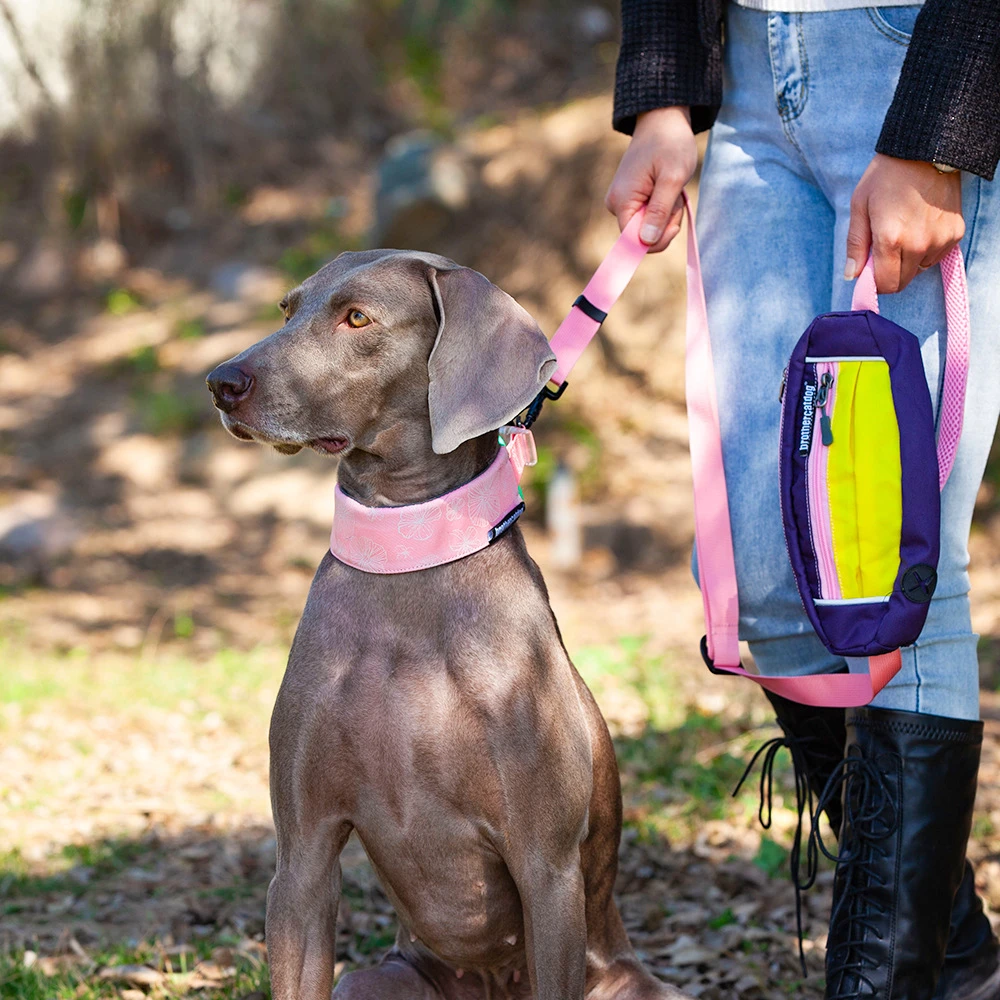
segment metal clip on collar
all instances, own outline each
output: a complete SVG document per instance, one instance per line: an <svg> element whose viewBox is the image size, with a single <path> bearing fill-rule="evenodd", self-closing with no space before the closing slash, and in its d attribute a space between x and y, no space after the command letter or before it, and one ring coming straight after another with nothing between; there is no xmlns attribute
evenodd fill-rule
<svg viewBox="0 0 1000 1000"><path fill-rule="evenodd" d="M551 390L547 384L542 389L526 410L524 418L518 423L525 428L530 428L536 420L540 413L545 400L557 400L561 397L568 386L568 382L564 381L556 390Z"/></svg>

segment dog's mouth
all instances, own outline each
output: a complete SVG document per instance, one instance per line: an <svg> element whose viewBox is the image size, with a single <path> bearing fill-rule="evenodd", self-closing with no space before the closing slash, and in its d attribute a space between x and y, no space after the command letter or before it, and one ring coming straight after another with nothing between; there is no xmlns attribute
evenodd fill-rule
<svg viewBox="0 0 1000 1000"><path fill-rule="evenodd" d="M288 455L294 455L302 449L304 443L274 437L255 428L250 427L236 420L230 414L222 414L222 423L226 430L233 436L242 441L251 442L272 446L280 453Z"/></svg>
<svg viewBox="0 0 1000 1000"><path fill-rule="evenodd" d="M338 436L331 436L333 437L319 438L308 442L308 446L317 451L330 454L338 454L347 448L349 442L346 437Z"/></svg>
<svg viewBox="0 0 1000 1000"><path fill-rule="evenodd" d="M226 428L232 436L244 441L253 441L254 439L252 434L237 423L230 423L226 422Z"/></svg>
<svg viewBox="0 0 1000 1000"><path fill-rule="evenodd" d="M295 454L304 447L309 447L318 452L333 455L339 454L348 448L350 442L346 436L339 435L296 441L274 437L267 433L237 421L231 415L223 414L222 421L227 431L241 441L251 441L271 446L281 453L290 455Z"/></svg>

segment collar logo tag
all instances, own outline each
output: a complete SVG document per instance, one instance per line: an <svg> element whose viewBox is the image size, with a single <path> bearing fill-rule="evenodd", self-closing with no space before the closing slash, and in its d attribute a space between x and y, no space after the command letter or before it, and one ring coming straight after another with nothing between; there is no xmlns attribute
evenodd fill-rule
<svg viewBox="0 0 1000 1000"><path fill-rule="evenodd" d="M519 518L526 508L523 500L509 512L500 522L490 529L487 534L488 544L492 544L506 532Z"/></svg>

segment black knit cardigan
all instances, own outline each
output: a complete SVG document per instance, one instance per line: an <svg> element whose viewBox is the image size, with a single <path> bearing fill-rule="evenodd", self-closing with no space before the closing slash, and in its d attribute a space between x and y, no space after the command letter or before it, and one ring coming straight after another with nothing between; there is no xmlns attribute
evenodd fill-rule
<svg viewBox="0 0 1000 1000"><path fill-rule="evenodd" d="M885 118L875 151L895 157L950 164L992 180L1000 155L1000 0L927 0L917 20L893 100ZM655 108L676 105L689 105L695 132L711 127L722 100L722 13L725 0L622 0L622 37L615 88L614 128L631 135L638 114Z"/></svg>

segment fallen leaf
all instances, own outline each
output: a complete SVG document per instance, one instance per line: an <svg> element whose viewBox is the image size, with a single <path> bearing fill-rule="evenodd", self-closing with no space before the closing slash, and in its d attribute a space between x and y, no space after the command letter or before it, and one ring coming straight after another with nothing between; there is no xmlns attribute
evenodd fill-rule
<svg viewBox="0 0 1000 1000"><path fill-rule="evenodd" d="M198 962L193 971L195 975L214 982L218 982L237 975L235 966L229 965L222 965L217 961L213 959L204 961Z"/></svg>
<svg viewBox="0 0 1000 1000"><path fill-rule="evenodd" d="M134 965L130 964L108 967L98 973L98 978L102 980L131 983L135 985L154 986L164 983L168 977L147 965Z"/></svg>

